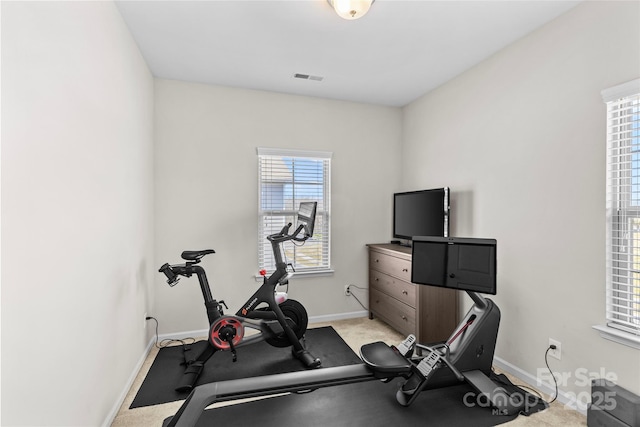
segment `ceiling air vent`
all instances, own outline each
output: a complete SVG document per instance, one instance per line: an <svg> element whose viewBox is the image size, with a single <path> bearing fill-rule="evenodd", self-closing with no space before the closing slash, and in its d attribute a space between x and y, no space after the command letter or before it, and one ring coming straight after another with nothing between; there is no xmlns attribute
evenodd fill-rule
<svg viewBox="0 0 640 427"><path fill-rule="evenodd" d="M323 77L319 76L310 75L306 74L296 73L294 74L294 78L306 80L321 81L323 80Z"/></svg>

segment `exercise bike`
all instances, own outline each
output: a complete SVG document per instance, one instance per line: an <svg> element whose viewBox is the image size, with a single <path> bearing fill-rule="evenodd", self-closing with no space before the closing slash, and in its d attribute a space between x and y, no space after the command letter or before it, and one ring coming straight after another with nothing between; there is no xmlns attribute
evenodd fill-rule
<svg viewBox="0 0 640 427"><path fill-rule="evenodd" d="M158 270L166 276L169 286L176 286L181 276L186 277L197 276L203 296L209 323L208 346L196 357L185 354L186 369L180 382L175 390L181 392L187 392L192 390L208 359L218 350L231 351L233 362L237 361L236 349L263 340L275 347L285 347L292 346L292 354L303 363L306 368L318 368L322 362L303 347L302 341L308 324L308 315L303 305L297 301L288 299L285 292L275 292L278 286L287 284L292 275L283 256L282 244L287 241L303 243L313 236L317 202L302 202L298 211L296 229L290 234L291 223L286 224L278 233L266 236L272 247L276 269L269 277L263 276L263 282L259 289L251 296L233 316L224 314L223 306L228 309L224 301L214 299L204 269L198 264L204 256L216 252L212 249L182 252L181 257L187 263L172 265L166 263ZM245 328L250 328L258 332L245 337Z"/></svg>

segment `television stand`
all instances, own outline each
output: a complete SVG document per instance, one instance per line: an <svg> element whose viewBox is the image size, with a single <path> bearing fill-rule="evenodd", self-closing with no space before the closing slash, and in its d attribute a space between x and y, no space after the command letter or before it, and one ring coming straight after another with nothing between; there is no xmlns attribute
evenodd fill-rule
<svg viewBox="0 0 640 427"><path fill-rule="evenodd" d="M432 343L446 340L458 324L458 294L455 290L411 284L411 266L412 252L411 248L397 244L368 244L369 256L369 317L380 319L405 336L411 334L415 335L419 342Z"/></svg>

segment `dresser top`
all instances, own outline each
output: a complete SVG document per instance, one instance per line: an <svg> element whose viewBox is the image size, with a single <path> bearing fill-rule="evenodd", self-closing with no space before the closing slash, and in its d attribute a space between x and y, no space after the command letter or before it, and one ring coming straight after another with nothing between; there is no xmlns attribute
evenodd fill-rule
<svg viewBox="0 0 640 427"><path fill-rule="evenodd" d="M390 255L409 260L411 260L412 252L412 248L395 244L390 244L387 243L383 244L366 244L370 249Z"/></svg>

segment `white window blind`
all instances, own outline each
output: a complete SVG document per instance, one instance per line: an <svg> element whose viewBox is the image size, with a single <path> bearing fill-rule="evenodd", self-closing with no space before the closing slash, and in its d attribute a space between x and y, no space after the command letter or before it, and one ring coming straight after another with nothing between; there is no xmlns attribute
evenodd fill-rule
<svg viewBox="0 0 640 427"><path fill-rule="evenodd" d="M259 268L272 272L275 266L271 244L265 237L278 232L289 222L293 223L291 231L294 230L297 211L300 202L317 201L317 208L314 235L302 245L291 242L284 242L283 251L287 263L291 263L297 272L330 272L330 189L331 153L293 150L258 148L259 205L258 234L258 252Z"/></svg>
<svg viewBox="0 0 640 427"><path fill-rule="evenodd" d="M640 79L603 91L602 95L607 107L607 240L606 254L607 258L606 317L609 326L636 335L640 335Z"/></svg>

